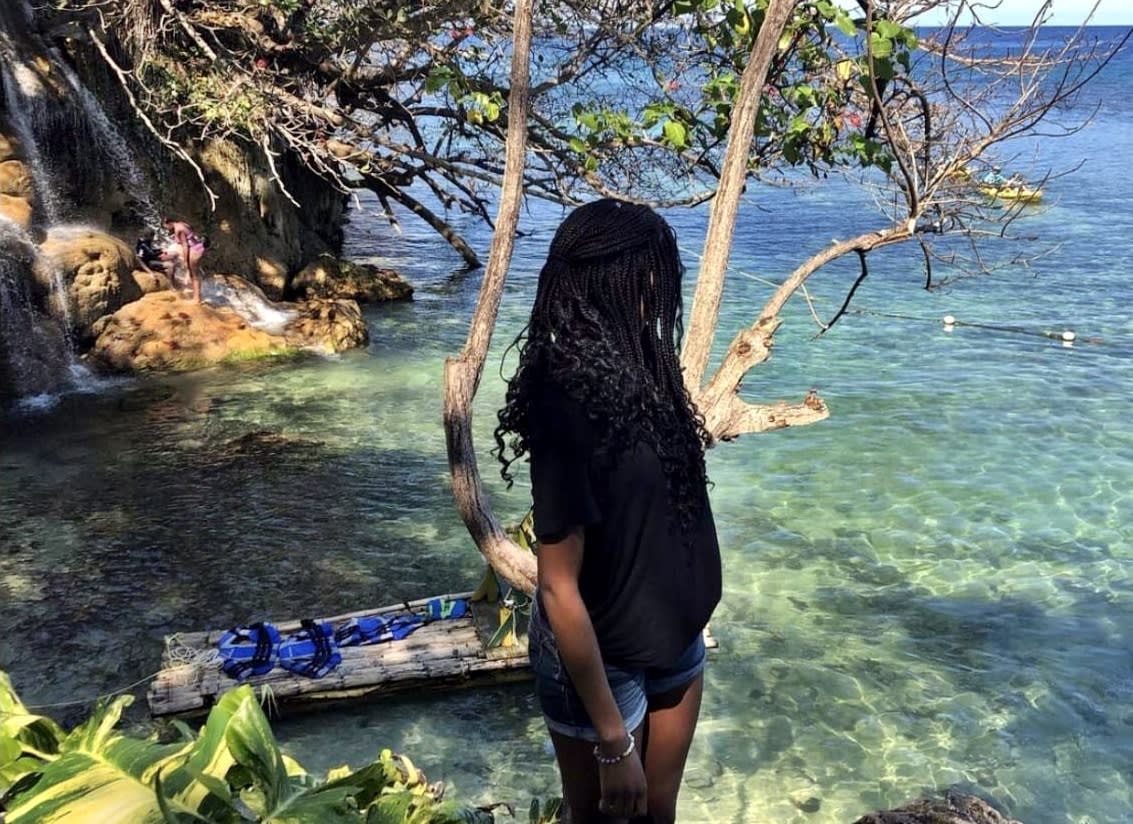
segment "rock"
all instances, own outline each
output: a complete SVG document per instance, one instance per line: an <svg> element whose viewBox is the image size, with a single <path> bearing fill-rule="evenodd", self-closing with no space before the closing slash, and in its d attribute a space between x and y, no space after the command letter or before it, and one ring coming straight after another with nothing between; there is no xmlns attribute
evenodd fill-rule
<svg viewBox="0 0 1133 824"><path fill-rule="evenodd" d="M171 161L160 172L166 182L163 200L164 212L186 220L210 238L209 248L201 263L207 272L238 272L259 285L272 300L283 298L290 274L299 270L316 255L338 248L342 241L341 227L346 208L346 195L331 182L309 171L287 151L275 157L275 166L291 196L303 205L300 209L280 187L259 146L238 141L212 140L199 145L193 155L219 199L211 211L204 209L196 172L183 162Z"/></svg>
<svg viewBox="0 0 1133 824"><path fill-rule="evenodd" d="M290 286L291 293L310 298L346 298L362 303L372 303L412 299L413 287L396 272L370 264L361 264L339 258L329 254L322 254L294 277Z"/></svg>
<svg viewBox="0 0 1133 824"><path fill-rule="evenodd" d="M368 341L368 330L357 301L342 299L327 299L315 298L296 305L300 315L285 327L285 336L288 342L295 346L319 349L334 353L365 345Z"/></svg>
<svg viewBox="0 0 1133 824"><path fill-rule="evenodd" d="M148 294L153 292L170 290L172 286L168 275L153 270L143 269L135 269L129 274L142 294Z"/></svg>
<svg viewBox="0 0 1133 824"><path fill-rule="evenodd" d="M0 222L0 407L9 400L30 395L53 392L66 385L70 379L71 351L61 325L42 310L41 295L36 294L32 271L36 257L36 248L26 235Z"/></svg>
<svg viewBox="0 0 1133 824"><path fill-rule="evenodd" d="M973 796L951 793L943 799L922 799L900 808L892 810L872 813L857 820L854 824L1022 824L1017 820L1008 818L992 807L988 802Z"/></svg>
<svg viewBox="0 0 1133 824"><path fill-rule="evenodd" d="M18 154L16 142L10 137L4 134L4 130L0 128L0 161L5 161L16 157Z"/></svg>
<svg viewBox="0 0 1133 824"><path fill-rule="evenodd" d="M32 177L25 163L19 160L11 159L0 162L0 194L8 195L30 201L34 200L34 187Z"/></svg>
<svg viewBox="0 0 1133 824"><path fill-rule="evenodd" d="M96 339L88 357L94 363L115 371L188 370L224 363L286 353L294 348L288 341L253 327L231 308L196 304L174 292L164 291L148 294L100 320L95 326Z"/></svg>
<svg viewBox="0 0 1133 824"><path fill-rule="evenodd" d="M99 319L116 311L126 304L141 297L144 293L131 273L136 267L135 255L130 248L114 237L91 229L69 229L52 229L41 247L36 276L41 285L50 290L52 281L57 273L61 276L70 300L70 322L79 339L94 337L93 326Z"/></svg>
<svg viewBox="0 0 1133 824"><path fill-rule="evenodd" d="M32 205L29 199L0 193L0 216L9 220L26 230L30 229L32 218Z"/></svg>

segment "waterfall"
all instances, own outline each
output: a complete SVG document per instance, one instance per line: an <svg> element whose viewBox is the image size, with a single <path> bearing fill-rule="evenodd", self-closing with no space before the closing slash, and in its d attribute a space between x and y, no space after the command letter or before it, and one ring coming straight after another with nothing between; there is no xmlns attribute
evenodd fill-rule
<svg viewBox="0 0 1133 824"><path fill-rule="evenodd" d="M23 64L13 61L0 67L0 82L3 86L5 107L10 125L19 141L27 165L32 173L32 184L35 191L38 208L47 224L54 224L63 217L64 209L59 197L60 188L56 185L54 171L45 158L36 137L36 124L41 118L33 101L43 97L39 79ZM32 90L31 94L26 93L28 88Z"/></svg>
<svg viewBox="0 0 1133 824"><path fill-rule="evenodd" d="M66 238L70 232L87 230L80 222L89 219L95 231L107 231L106 222L155 227L159 222L146 177L119 128L60 53L37 34L33 11L25 0L0 0L0 121L14 144L14 158L22 161L30 181L31 226L30 231L0 215L0 403L15 398L38 405L53 402L59 393L100 386L76 357L72 338L75 310L66 274L39 252L38 244L45 237Z"/></svg>
<svg viewBox="0 0 1133 824"><path fill-rule="evenodd" d="M32 178L37 200L37 223L47 229L61 221L92 215L127 214L126 223L157 227L161 220L150 197L147 179L119 128L59 51L36 35L33 13L26 2L0 1L0 42L0 80L5 88L3 102L13 134L18 139Z"/></svg>
<svg viewBox="0 0 1133 824"><path fill-rule="evenodd" d="M61 325L39 309L32 291L32 279L29 273L35 262L37 250L21 227L0 217L0 394L6 389L17 398L31 398L47 395L74 386L75 380L86 371L77 363Z"/></svg>
<svg viewBox="0 0 1133 824"><path fill-rule="evenodd" d="M111 121L97 99L81 82L66 62L53 52L55 63L61 70L72 93L78 101L87 122L92 128L95 143L94 148L108 168L116 170L119 184L125 194L135 202L137 215L145 226L156 229L160 224L160 218L157 210L149 196L149 185L141 169L123 136Z"/></svg>

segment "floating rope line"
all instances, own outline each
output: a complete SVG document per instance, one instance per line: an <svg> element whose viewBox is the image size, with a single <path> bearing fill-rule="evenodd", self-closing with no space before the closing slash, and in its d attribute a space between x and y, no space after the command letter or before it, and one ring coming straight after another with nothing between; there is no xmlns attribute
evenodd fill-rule
<svg viewBox="0 0 1133 824"><path fill-rule="evenodd" d="M157 677L159 673L155 672L121 688L86 699L49 703L25 705L28 710L37 710L94 704L106 699L111 698L131 690Z"/></svg>
<svg viewBox="0 0 1133 824"><path fill-rule="evenodd" d="M959 320L952 315L945 315L939 320L923 317L865 309L850 308L846 310L847 314L865 315L915 321L926 323L942 323L945 331L951 331L956 327L967 327L1043 338L1060 341L1066 346L1072 346L1076 341L1096 345L1102 344L1103 340L1099 337L1080 338L1074 330L1036 330L1018 326L1001 325ZM783 285L779 282L746 272L729 263L726 268L727 271L776 289ZM702 256L694 250L678 244L679 250L700 260ZM811 302L816 302L821 299L807 295L805 283L802 288L804 296Z"/></svg>
<svg viewBox="0 0 1133 824"><path fill-rule="evenodd" d="M1038 330L1021 327L959 320L952 315L945 315L939 320L929 318L857 308L847 310L848 314L865 315L915 321L927 323L942 323L945 330L950 331L956 327L967 327L1043 338L1062 341L1066 345L1071 345L1075 342L1082 342L1097 345L1103 342L1100 337L1081 338L1072 330Z"/></svg>

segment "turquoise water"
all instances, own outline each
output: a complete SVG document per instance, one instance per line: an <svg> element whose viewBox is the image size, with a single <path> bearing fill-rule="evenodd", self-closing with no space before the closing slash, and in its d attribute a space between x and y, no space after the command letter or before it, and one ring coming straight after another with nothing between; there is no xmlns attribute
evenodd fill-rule
<svg viewBox="0 0 1133 824"><path fill-rule="evenodd" d="M1039 169L1083 168L1048 186L1048 204L1017 228L1040 239L1025 249L1057 248L1032 263L926 294L915 248L877 254L855 308L900 315L851 314L818 340L803 303L789 307L772 360L749 376L744 392L754 400L799 399L813 385L834 413L815 426L743 438L710 453L713 495L725 558L725 596L712 624L722 648L712 657L703 716L681 797L682 822L845 822L870 810L954 786L992 796L1028 824L1133 821L1133 427L1126 394L1133 383L1133 215L1124 175L1133 164L1132 57L1125 55L1081 103L1103 103L1093 126L1070 139L1042 144ZM106 385L98 392L63 397L53 408L11 412L0 427L0 663L32 705L70 702L123 686L155 671L165 633L260 618L326 614L475 586L483 566L451 507L440 415L441 363L462 345L480 274L460 272L458 256L412 223L393 236L365 199L349 230L350 253L397 267L419 288L415 303L370 309L372 344L363 352ZM553 759L527 685L379 702L276 724L289 751L315 770L368 760L384 745L400 749L464 798L515 803L557 792ZM872 224L869 205L846 186L751 189L742 214L720 343L753 318L770 290L756 278L781 279L806 253ZM559 210L533 203L524 227L477 416L478 443L495 505L507 520L523 514L527 490L504 491L487 455L502 349L521 324ZM818 276L813 290L819 310L828 314L858 270L848 261ZM940 324L945 313L964 321L1080 335L1070 348L1045 337ZM703 213L671 213L691 265L703 232ZM472 221L457 221L476 247L486 252L489 236ZM55 706L47 711L66 720L82 709Z"/></svg>

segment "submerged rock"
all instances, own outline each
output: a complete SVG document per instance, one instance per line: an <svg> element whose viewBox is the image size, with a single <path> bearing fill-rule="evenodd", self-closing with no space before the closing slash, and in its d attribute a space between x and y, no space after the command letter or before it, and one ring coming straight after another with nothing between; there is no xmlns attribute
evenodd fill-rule
<svg viewBox="0 0 1133 824"><path fill-rule="evenodd" d="M292 279L290 290L293 294L310 298L342 298L354 300L360 303L374 303L412 299L413 287L396 272L370 264L361 264L339 258L329 254L322 254L307 266Z"/></svg>
<svg viewBox="0 0 1133 824"><path fill-rule="evenodd" d="M857 820L854 824L1022 824L1019 821L1006 817L995 809L987 802L977 797L951 793L943 799L922 799L897 809L869 814Z"/></svg>

